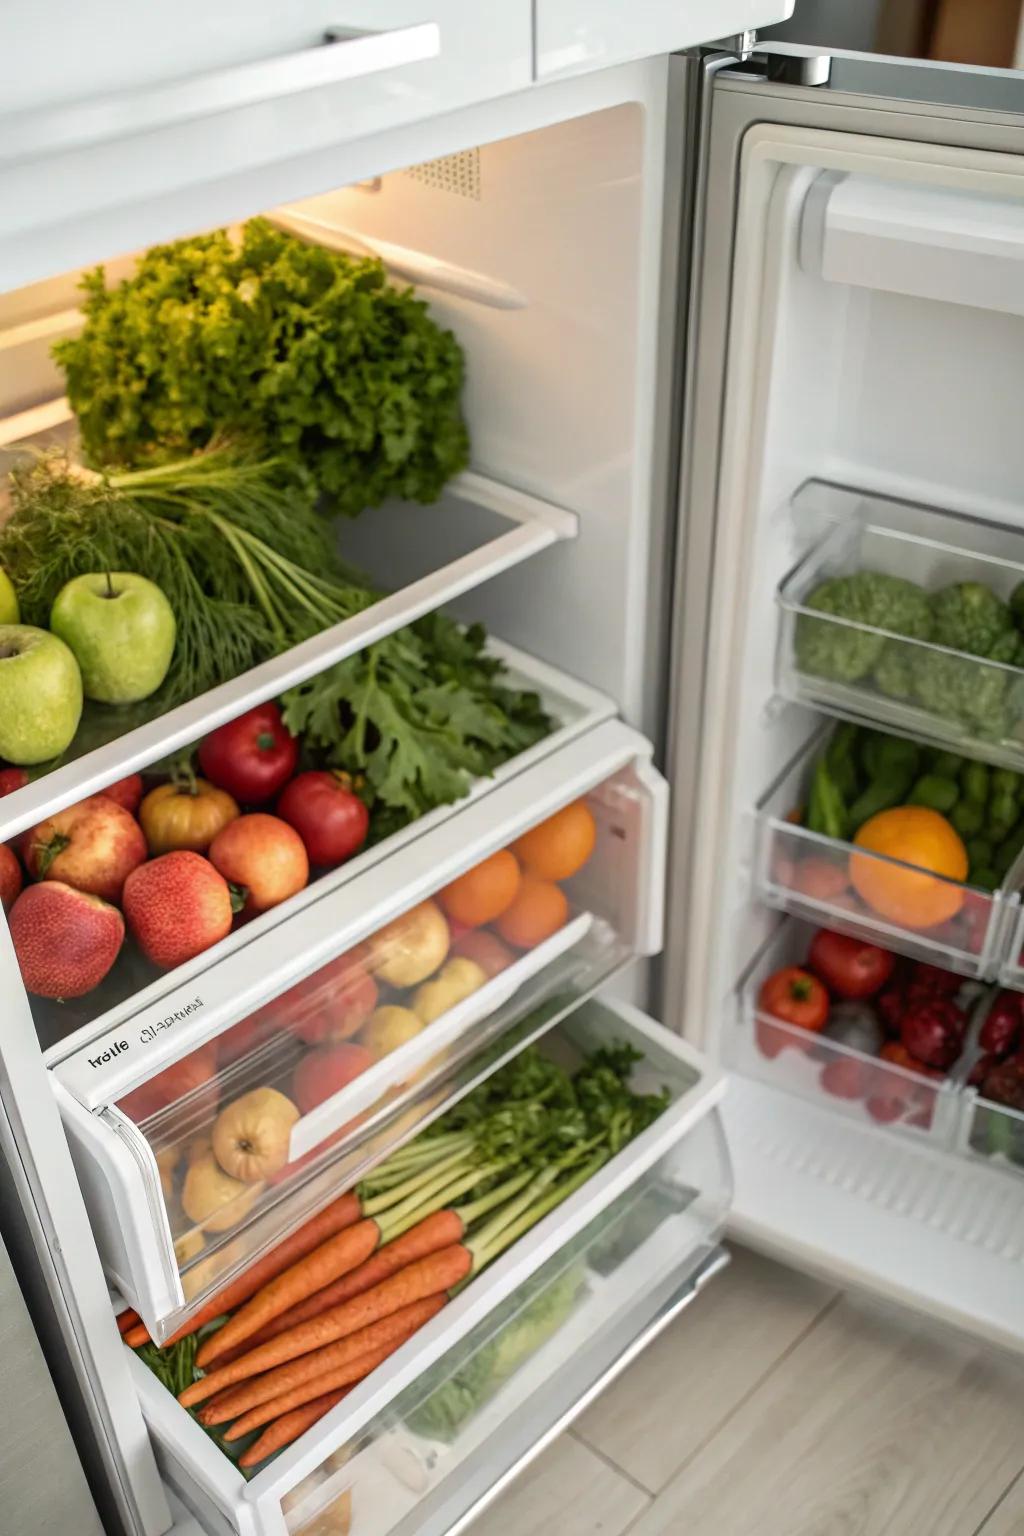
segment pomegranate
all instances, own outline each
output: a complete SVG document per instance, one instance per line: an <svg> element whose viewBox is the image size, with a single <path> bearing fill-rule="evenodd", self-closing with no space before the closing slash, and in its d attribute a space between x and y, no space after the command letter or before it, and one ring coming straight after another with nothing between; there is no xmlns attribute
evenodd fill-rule
<svg viewBox="0 0 1024 1536"><path fill-rule="evenodd" d="M1003 1057L1012 1053L1021 1038L1021 996L1013 991L1002 991L996 998L982 1025L979 1036L979 1044L983 1051L988 1052L997 1057Z"/></svg>
<svg viewBox="0 0 1024 1536"><path fill-rule="evenodd" d="M135 869L124 884L123 904L130 931L143 954L155 965L169 970L200 954L225 937L231 929L233 913L231 895L226 881L207 859L191 851L179 850L163 855Z"/></svg>
<svg viewBox="0 0 1024 1536"><path fill-rule="evenodd" d="M53 879L26 888L13 904L8 918L10 931L26 988L36 995L57 999L84 996L100 983L110 970L124 941L124 921L119 911L102 899Z"/></svg>
<svg viewBox="0 0 1024 1536"><path fill-rule="evenodd" d="M948 1069L957 1060L963 1045L966 1020L964 1012L948 998L934 997L929 1001L912 1005L904 1014L900 1029L900 1041L913 1058L927 1066L939 1069Z"/></svg>

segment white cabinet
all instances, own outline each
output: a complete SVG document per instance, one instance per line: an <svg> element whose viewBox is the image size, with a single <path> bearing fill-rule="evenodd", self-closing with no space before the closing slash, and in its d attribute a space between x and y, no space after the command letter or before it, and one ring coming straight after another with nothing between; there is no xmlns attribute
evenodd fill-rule
<svg viewBox="0 0 1024 1536"><path fill-rule="evenodd" d="M639 5L626 5L620 0L538 0L536 11L536 75L542 80L669 52L782 20L793 12L794 0L740 0L723 5L720 0L645 0Z"/></svg>

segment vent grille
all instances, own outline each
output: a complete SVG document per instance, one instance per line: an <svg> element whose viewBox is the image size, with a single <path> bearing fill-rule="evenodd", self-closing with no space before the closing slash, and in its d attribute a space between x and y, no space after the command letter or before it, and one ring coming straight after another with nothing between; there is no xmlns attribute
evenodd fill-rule
<svg viewBox="0 0 1024 1536"><path fill-rule="evenodd" d="M434 189L479 201L481 197L479 149L474 148L434 159L408 169L406 175Z"/></svg>

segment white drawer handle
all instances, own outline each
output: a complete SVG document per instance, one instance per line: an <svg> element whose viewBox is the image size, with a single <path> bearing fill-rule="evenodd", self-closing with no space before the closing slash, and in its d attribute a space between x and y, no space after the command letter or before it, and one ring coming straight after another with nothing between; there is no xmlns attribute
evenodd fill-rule
<svg viewBox="0 0 1024 1536"><path fill-rule="evenodd" d="M318 46L281 56L104 97L0 117L0 162L28 158L167 127L181 122L436 58L442 51L438 24L427 22L387 31L359 31L341 28L329 29Z"/></svg>

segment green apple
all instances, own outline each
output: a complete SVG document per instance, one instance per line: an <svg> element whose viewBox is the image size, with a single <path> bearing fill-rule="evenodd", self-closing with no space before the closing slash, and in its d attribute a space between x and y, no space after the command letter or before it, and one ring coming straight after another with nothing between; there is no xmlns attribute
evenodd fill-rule
<svg viewBox="0 0 1024 1536"><path fill-rule="evenodd" d="M60 638L41 629L22 625L1 625L0 630L0 756L19 767L44 762L62 753L72 741L82 713L82 679L74 656Z"/></svg>
<svg viewBox="0 0 1024 1536"><path fill-rule="evenodd" d="M0 624L19 624L20 610L16 591L6 571L0 568Z"/></svg>
<svg viewBox="0 0 1024 1536"><path fill-rule="evenodd" d="M174 650L176 627L174 612L162 590L146 578L131 572L87 573L68 581L55 598L50 617L50 629L71 647L81 670L86 698L114 705L141 701L156 691L166 676Z"/></svg>

